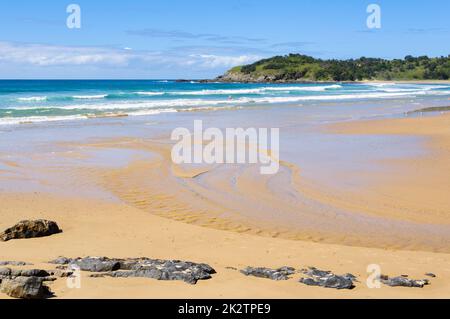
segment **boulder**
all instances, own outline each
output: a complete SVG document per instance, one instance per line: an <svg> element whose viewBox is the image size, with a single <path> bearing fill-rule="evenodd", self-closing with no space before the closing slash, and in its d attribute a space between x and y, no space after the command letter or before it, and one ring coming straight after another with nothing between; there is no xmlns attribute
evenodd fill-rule
<svg viewBox="0 0 450 319"><path fill-rule="evenodd" d="M56 223L56 222L45 220L25 220L20 222L12 227L5 230L4 232L0 233L0 241L8 241L14 239L34 238L48 236L62 232Z"/></svg>
<svg viewBox="0 0 450 319"><path fill-rule="evenodd" d="M47 286L43 284L42 278L36 277L17 277L12 279L4 279L1 281L0 290L2 292L13 298L30 299L41 299L50 297L52 294L50 290Z"/></svg>
<svg viewBox="0 0 450 319"><path fill-rule="evenodd" d="M291 267L285 267L287 266L276 269L273 269L261 267L247 267L239 272L247 276L252 276L274 280L285 280L289 279L289 275L291 275L295 273L295 269Z"/></svg>
<svg viewBox="0 0 450 319"><path fill-rule="evenodd" d="M334 274L330 271L324 271L311 267L308 269L303 269L301 272L309 277L306 278L302 278L298 281L306 285L313 286L318 286L326 288L341 289L353 289L354 285L353 281L356 281L356 277L353 275L348 273L341 276Z"/></svg>
<svg viewBox="0 0 450 319"><path fill-rule="evenodd" d="M23 270L7 268L6 267L4 268L0 268L0 279L4 278L9 279L17 277L33 277L48 278L52 275L51 274L45 270L37 269L33 269Z"/></svg>

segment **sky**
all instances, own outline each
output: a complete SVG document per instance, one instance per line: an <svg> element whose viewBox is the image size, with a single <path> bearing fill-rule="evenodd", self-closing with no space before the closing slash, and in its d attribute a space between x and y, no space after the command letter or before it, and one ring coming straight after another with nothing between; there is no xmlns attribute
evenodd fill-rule
<svg viewBox="0 0 450 319"><path fill-rule="evenodd" d="M51 0L1 0L0 8L0 79L37 79L48 78L73 79L188 79L211 78L218 76L233 66L251 63L262 58L291 53L301 53L324 59L332 58L341 59L362 57L401 58L407 55L447 56L450 52L450 0L220 0ZM380 9L380 28L368 28L367 21L370 14L366 8L371 4L378 4ZM68 28L67 20L71 13L66 10L70 4L77 4L80 9L80 28Z"/></svg>

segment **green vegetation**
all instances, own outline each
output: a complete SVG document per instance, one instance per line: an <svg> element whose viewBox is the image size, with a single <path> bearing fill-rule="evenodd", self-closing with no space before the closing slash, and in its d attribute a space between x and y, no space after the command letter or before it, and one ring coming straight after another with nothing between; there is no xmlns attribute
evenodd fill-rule
<svg viewBox="0 0 450 319"><path fill-rule="evenodd" d="M323 60L304 55L296 54L290 54L286 56L278 56L258 61L252 64L236 67L230 70L226 75L218 78L225 81L341 81L386 80L450 80L450 56L444 57L430 58L426 56L415 57L411 56L407 56L403 59L388 60L375 58L368 58L362 57L358 59L340 60Z"/></svg>

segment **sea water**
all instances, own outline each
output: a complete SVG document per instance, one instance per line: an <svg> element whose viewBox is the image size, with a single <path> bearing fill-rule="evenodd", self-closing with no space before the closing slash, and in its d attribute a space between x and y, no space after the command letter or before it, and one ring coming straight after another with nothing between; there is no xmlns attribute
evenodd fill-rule
<svg viewBox="0 0 450 319"><path fill-rule="evenodd" d="M450 84L355 83L285 84L204 83L195 81L179 82L170 80L3 80L0 83L0 125L11 125L81 120L106 117L145 116L167 113L236 109L290 105L305 106L347 102L351 103L396 100L410 101L420 99L436 98L447 99L450 95Z"/></svg>

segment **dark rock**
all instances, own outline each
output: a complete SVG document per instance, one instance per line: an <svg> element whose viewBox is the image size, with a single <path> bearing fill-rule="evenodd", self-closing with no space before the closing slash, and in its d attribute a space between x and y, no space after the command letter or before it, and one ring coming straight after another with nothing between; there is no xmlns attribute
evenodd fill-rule
<svg viewBox="0 0 450 319"><path fill-rule="evenodd" d="M277 269L273 269L260 267L248 267L240 271L243 274L247 276L253 276L261 278L265 278L273 280L285 280L289 279L289 275L291 275L295 273L295 269L291 267L282 267Z"/></svg>
<svg viewBox="0 0 450 319"><path fill-rule="evenodd" d="M20 222L12 227L7 229L2 233L0 233L0 241L6 241L14 239L34 238L48 236L62 232L55 222L46 220L37 220L33 221L29 220L25 220Z"/></svg>
<svg viewBox="0 0 450 319"><path fill-rule="evenodd" d="M341 276L334 274L330 271L326 271L320 270L312 267L308 269L303 269L301 272L309 277L307 278L302 278L298 281L306 285L313 286L318 286L327 288L340 289L354 289L354 281L356 281L356 277L353 275L348 273Z"/></svg>
<svg viewBox="0 0 450 319"><path fill-rule="evenodd" d="M358 281L357 278L357 277L350 273L347 273L343 275L343 277L351 279L353 281Z"/></svg>
<svg viewBox="0 0 450 319"><path fill-rule="evenodd" d="M51 275L45 270L37 269L31 269L29 270L20 270L16 276L29 277L47 277Z"/></svg>
<svg viewBox="0 0 450 319"><path fill-rule="evenodd" d="M78 266L80 270L93 272L105 272L112 271L120 269L120 263L118 259L111 259L104 257L90 257L70 259L65 257L58 257L58 258L49 262L49 263L61 265L68 265L69 267L73 265Z"/></svg>
<svg viewBox="0 0 450 319"><path fill-rule="evenodd" d="M437 276L433 273L426 273L425 275L429 277L435 278Z"/></svg>
<svg viewBox="0 0 450 319"><path fill-rule="evenodd" d="M106 258L102 257L87 257L70 261L69 266L74 265L79 266L80 270L94 272L105 272L112 271L120 269L120 265L119 261Z"/></svg>
<svg viewBox="0 0 450 319"><path fill-rule="evenodd" d="M43 279L38 277L17 277L12 279L4 279L1 281L0 290L2 292L13 298L30 299L41 299L50 297L52 294L50 290L47 286L43 284Z"/></svg>
<svg viewBox="0 0 450 319"><path fill-rule="evenodd" d="M215 273L214 269L208 265L176 260L165 260L142 258L132 258L128 259L110 259L119 263L119 270L106 272L102 274L94 274L90 277L103 277L107 276L111 277L122 278L138 277L149 278L160 280L181 280L191 284L196 284L198 280L203 280L211 278L211 275Z"/></svg>
<svg viewBox="0 0 450 319"><path fill-rule="evenodd" d="M234 267L228 266L224 268L226 269L233 270L237 271L238 269Z"/></svg>
<svg viewBox="0 0 450 319"><path fill-rule="evenodd" d="M0 266L20 266L33 265L30 263L28 263L20 261L0 261Z"/></svg>
<svg viewBox="0 0 450 319"><path fill-rule="evenodd" d="M49 272L51 276L55 276L60 278L64 278L71 277L73 275L73 271L63 270L57 269L55 270L49 271Z"/></svg>
<svg viewBox="0 0 450 319"><path fill-rule="evenodd" d="M11 275L12 270L9 268L0 268L0 279L3 278L10 277Z"/></svg>
<svg viewBox="0 0 450 319"><path fill-rule="evenodd" d="M387 276L381 276L380 281L384 284L393 287L414 287L423 288L424 286L429 284L429 282L427 279L419 280L410 279L402 276L390 278Z"/></svg>
<svg viewBox="0 0 450 319"><path fill-rule="evenodd" d="M0 278L4 278L25 277L41 277L41 278L45 277L49 277L51 275L47 271L38 269L22 270L6 268L0 268Z"/></svg>
<svg viewBox="0 0 450 319"><path fill-rule="evenodd" d="M70 263L71 259L65 257L61 257L61 256L56 259L51 261L49 261L49 263L54 264L62 265L66 265Z"/></svg>

